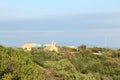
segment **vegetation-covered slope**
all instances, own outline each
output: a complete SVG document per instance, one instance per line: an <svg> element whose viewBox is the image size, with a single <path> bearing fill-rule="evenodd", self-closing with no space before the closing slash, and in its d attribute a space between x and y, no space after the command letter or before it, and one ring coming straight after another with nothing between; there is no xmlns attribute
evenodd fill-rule
<svg viewBox="0 0 120 80"><path fill-rule="evenodd" d="M10 48L6 48L2 46L0 46L0 80L120 80L120 50L114 50L102 48L96 48L98 47L92 48L86 48L86 46L81 46L77 49L79 50L63 47L59 49L59 53L54 52L45 51L42 49L33 49L33 50L29 52L21 50ZM104 54L102 55L98 55L92 54L100 50L104 51Z"/></svg>

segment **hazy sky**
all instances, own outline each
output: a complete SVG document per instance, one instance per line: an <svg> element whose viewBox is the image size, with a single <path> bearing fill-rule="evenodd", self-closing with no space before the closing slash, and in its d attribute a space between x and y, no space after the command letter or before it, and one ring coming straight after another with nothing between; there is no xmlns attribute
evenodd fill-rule
<svg viewBox="0 0 120 80"><path fill-rule="evenodd" d="M0 44L7 46L20 46L24 43L26 42L39 43L49 43L53 40L55 40L58 45L74 45L78 46L82 44L85 44L90 47L96 46L101 47L105 47L105 42L107 45L107 47L118 48L120 48L120 4L120 0L0 0Z"/></svg>

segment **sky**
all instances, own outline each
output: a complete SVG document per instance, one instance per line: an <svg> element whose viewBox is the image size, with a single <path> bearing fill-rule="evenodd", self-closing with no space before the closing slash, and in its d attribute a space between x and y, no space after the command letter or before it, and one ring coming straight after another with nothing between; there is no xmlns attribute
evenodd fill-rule
<svg viewBox="0 0 120 80"><path fill-rule="evenodd" d="M95 47L95 46L99 47L120 48L120 4L119 6L120 0L0 0L0 44L6 46L16 46L18 47L22 45L26 42L43 44L50 43L54 40L56 41L57 45L68 46L68 45L72 45L79 46L83 44L87 45L89 47Z"/></svg>

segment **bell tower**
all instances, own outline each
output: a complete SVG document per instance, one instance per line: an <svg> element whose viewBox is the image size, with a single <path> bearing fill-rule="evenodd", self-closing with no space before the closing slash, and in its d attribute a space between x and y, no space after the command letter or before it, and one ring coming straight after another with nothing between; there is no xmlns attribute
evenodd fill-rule
<svg viewBox="0 0 120 80"><path fill-rule="evenodd" d="M52 42L52 46L56 46L56 44L54 40Z"/></svg>

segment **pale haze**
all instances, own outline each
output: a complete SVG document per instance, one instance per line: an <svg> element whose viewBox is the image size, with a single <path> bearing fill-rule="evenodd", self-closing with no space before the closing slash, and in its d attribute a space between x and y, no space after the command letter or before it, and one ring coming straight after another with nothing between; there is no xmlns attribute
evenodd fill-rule
<svg viewBox="0 0 120 80"><path fill-rule="evenodd" d="M84 44L88 46L89 47L95 47L93 46L101 47L120 48L120 0L0 0L0 44L6 46L16 46L18 47L22 45L26 42L39 43L49 43L53 40L55 40L58 45L73 45L78 46L82 44Z"/></svg>

